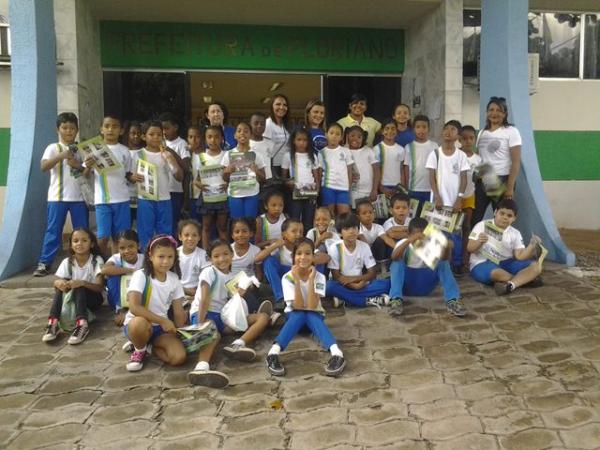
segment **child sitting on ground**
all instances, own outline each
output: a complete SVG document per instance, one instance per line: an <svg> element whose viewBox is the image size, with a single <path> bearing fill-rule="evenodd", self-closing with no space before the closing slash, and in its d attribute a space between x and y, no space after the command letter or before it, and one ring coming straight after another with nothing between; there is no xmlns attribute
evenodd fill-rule
<svg viewBox="0 0 600 450"><path fill-rule="evenodd" d="M326 207L318 207L315 213L314 224L314 228L312 228L307 232L306 237L315 243L315 247L319 252L327 253L327 248L334 242L340 239L336 231L334 226L332 226L332 216L330 210Z"/></svg>
<svg viewBox="0 0 600 450"><path fill-rule="evenodd" d="M401 316L403 309L403 301L404 295L415 296L425 296L430 294L439 282L442 286L447 310L455 316L465 316L466 312L460 300L459 288L453 275L448 262L448 257L451 251L451 245L446 249L445 253L434 270L427 267L419 257L414 254L414 243L424 238L423 232L428 224L425 218L413 218L409 224L409 233L408 237L398 242L392 254L392 263L390 269L391 275L390 306L389 313L394 316Z"/></svg>
<svg viewBox="0 0 600 450"><path fill-rule="evenodd" d="M343 300L357 307L374 306L380 306L387 303L390 284L390 280L375 280L376 274L375 268L376 264L369 245L358 239L360 223L357 217L351 213L340 214L336 222L336 227L343 240L333 244L328 249L330 259L328 267L332 272L333 279L327 282L326 292L328 296L334 297L334 307L339 306Z"/></svg>
<svg viewBox="0 0 600 450"><path fill-rule="evenodd" d="M499 295L509 294L517 288L539 279L541 272L541 265L536 261L531 261L535 256L540 243L539 237L533 235L528 246L524 245L521 233L512 226L517 217L517 204L511 199L503 199L498 203L493 219L482 221L475 225L470 235L467 250L470 254L470 266L471 276L477 281L484 284L494 284L495 292Z"/></svg>
<svg viewBox="0 0 600 450"><path fill-rule="evenodd" d="M380 273L385 273L392 250L397 242L387 234L383 226L374 222L375 218L374 208L369 200L365 199L358 202L356 206L357 215L360 222L359 235L359 239L367 243L371 248L375 260L379 266Z"/></svg>
<svg viewBox="0 0 600 450"><path fill-rule="evenodd" d="M391 209L392 216L384 222L383 227L386 233L386 236L394 241L392 248L394 248L396 242L406 237L408 233L408 226L410 219L410 198L405 193L397 193L392 198L390 202L392 210Z"/></svg>
<svg viewBox="0 0 600 450"><path fill-rule="evenodd" d="M291 270L282 277L282 283L286 307L287 319L269 352L266 359L268 371L275 376L281 376L285 375L285 369L279 360L279 353L285 349L300 329L306 326L320 342L324 349L331 352L331 356L325 370L327 376L340 376L346 364L343 355L330 331L324 321L325 312L321 303L321 299L325 294L325 276L317 271L314 265L314 243L310 239L302 238L295 244L292 254L294 264Z"/></svg>
<svg viewBox="0 0 600 450"><path fill-rule="evenodd" d="M281 227L286 218L284 212L284 197L282 193L278 191L269 191L264 198L264 203L265 213L256 218L256 228L255 243L259 248L263 248L280 238L282 232Z"/></svg>

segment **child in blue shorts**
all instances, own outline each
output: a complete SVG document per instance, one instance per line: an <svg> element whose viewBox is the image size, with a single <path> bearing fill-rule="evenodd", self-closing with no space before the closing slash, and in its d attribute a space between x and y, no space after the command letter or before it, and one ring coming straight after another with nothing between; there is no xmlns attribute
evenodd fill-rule
<svg viewBox="0 0 600 450"><path fill-rule="evenodd" d="M226 387L230 381L224 373L211 370L209 365L221 335L234 332L224 324L221 318L221 311L230 297L225 284L234 277L232 270L233 251L226 242L218 240L211 243L208 251L211 262L200 274L198 288L190 310L190 323L197 324L210 320L216 325L218 338L201 349L198 356L198 362L193 370L187 375L191 384L215 387ZM247 315L248 328L241 336L223 349L226 356L241 361L253 361L256 355L255 351L247 346L260 336L271 322L268 314L261 312Z"/></svg>
<svg viewBox="0 0 600 450"><path fill-rule="evenodd" d="M460 317L466 315L466 311L460 300L460 291L452 272L448 260L452 247L447 248L445 254L434 270L427 267L419 257L414 254L414 243L424 238L423 232L427 225L427 220L423 218L414 218L409 222L408 231L408 237L398 241L392 253L392 263L390 269L391 275L390 304L389 313L393 316L401 316L403 309L403 295L418 296L428 296L440 282L442 286L447 310L452 314Z"/></svg>
<svg viewBox="0 0 600 450"><path fill-rule="evenodd" d="M322 170L321 185L322 183L321 194L322 205L327 206L333 215L350 212L350 193L353 176L354 161L351 153L348 148L340 146L343 136L343 127L336 122L328 125L326 134L328 145L318 153L319 166Z"/></svg>
<svg viewBox="0 0 600 450"><path fill-rule="evenodd" d="M510 225L517 219L517 204L511 199L503 199L498 203L493 219L482 221L475 225L469 236L467 250L470 254L470 268L471 276L477 281L484 284L494 284L494 289L498 295L509 294L519 287L529 283L534 284L540 284L541 265L536 261L531 260L536 257L541 240L533 234L528 246L524 245L521 233Z"/></svg>

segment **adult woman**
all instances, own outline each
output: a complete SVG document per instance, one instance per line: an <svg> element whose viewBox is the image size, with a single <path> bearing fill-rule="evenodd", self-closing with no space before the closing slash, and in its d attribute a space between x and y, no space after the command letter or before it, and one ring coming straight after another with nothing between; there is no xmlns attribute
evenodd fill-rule
<svg viewBox="0 0 600 450"><path fill-rule="evenodd" d="M206 119L205 121L207 126L220 126L223 130L223 150L229 150L237 146L237 142L234 137L235 133L235 128L232 126L227 124L228 116L228 109L224 103L214 101L208 107L206 113Z"/></svg>
<svg viewBox="0 0 600 450"><path fill-rule="evenodd" d="M284 155L289 154L290 150L289 111L289 100L284 94L276 94L273 98L269 115L267 119L263 137L270 139L273 143L272 153L271 157L274 175L281 176L281 163Z"/></svg>
<svg viewBox="0 0 600 450"><path fill-rule="evenodd" d="M349 114L345 117L338 120L338 123L345 129L351 126L358 125L368 133L366 142L369 147L372 147L374 139L377 133L381 128L381 123L370 117L364 116L367 109L367 100L365 96L361 94L356 93L351 96L349 106Z"/></svg>
<svg viewBox="0 0 600 450"><path fill-rule="evenodd" d="M325 135L325 105L321 100L315 99L308 102L305 109L305 126L310 133L315 150L319 151L327 145L327 141Z"/></svg>
<svg viewBox="0 0 600 450"><path fill-rule="evenodd" d="M521 136L517 128L508 123L508 110L505 98L501 97L491 97L486 108L486 126L479 134L477 141L478 152L482 159L483 164L489 164L495 173L506 186L506 190L503 195L504 198L513 199L516 179L520 170L521 141ZM475 200L476 204L472 224L481 221L490 202L494 209L499 199L493 199L487 195L481 179L476 181Z"/></svg>

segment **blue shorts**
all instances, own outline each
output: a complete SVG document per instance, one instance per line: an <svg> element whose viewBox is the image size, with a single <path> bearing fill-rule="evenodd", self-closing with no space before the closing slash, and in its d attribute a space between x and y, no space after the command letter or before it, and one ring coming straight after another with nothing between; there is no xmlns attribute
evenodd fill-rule
<svg viewBox="0 0 600 450"><path fill-rule="evenodd" d="M151 343L157 338L165 333L160 325L154 325L153 323L152 328L152 332L150 338L148 342ZM127 339L130 340L128 333L128 325L124 325L123 330L124 334Z"/></svg>
<svg viewBox="0 0 600 450"><path fill-rule="evenodd" d="M215 325L219 333L223 335L225 328L225 326L221 318L220 313L214 312L209 310L206 314L206 319L211 320ZM192 314L190 318L190 324L194 325L198 324L198 312Z"/></svg>
<svg viewBox="0 0 600 450"><path fill-rule="evenodd" d="M530 260L518 260L513 258L509 258L500 262L498 265L488 260L478 264L471 269L471 276L477 281L484 284L492 284L493 282L491 278L491 272L496 269L501 269L513 275L528 267L533 262Z"/></svg>
<svg viewBox="0 0 600 450"><path fill-rule="evenodd" d="M97 238L100 239L113 237L114 238L121 232L131 228L131 219L130 204L128 200L124 202L109 204L99 204L95 206L97 229Z"/></svg>
<svg viewBox="0 0 600 450"><path fill-rule="evenodd" d="M323 187L321 189L321 195L322 205L325 206L339 204L343 204L350 205L350 196L349 191L340 190Z"/></svg>

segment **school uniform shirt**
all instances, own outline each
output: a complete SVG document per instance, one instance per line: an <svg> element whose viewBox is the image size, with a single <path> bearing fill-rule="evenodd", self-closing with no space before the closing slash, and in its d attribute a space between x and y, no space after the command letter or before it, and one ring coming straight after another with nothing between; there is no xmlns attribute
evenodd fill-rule
<svg viewBox="0 0 600 450"><path fill-rule="evenodd" d="M231 272L236 276L239 272L243 271L250 277L256 275L255 270L255 259L258 254L261 251L259 247L255 245L250 243L248 251L244 255L240 255L236 252L234 243L231 244L233 255Z"/></svg>
<svg viewBox="0 0 600 450"><path fill-rule="evenodd" d="M286 216L282 213L279 217L277 221L274 223L269 222L266 213L260 216L262 225L260 232L263 240L267 240L281 238L282 234L281 228L284 221L287 220Z"/></svg>
<svg viewBox="0 0 600 450"><path fill-rule="evenodd" d="M128 187L130 200L132 201L132 207L136 207L136 204L134 199L137 198L137 183L132 183L128 181L127 184ZM139 150L133 150L129 149L130 159L130 166L129 170L132 174L136 172L136 168L133 164L133 161L134 157L138 151Z"/></svg>
<svg viewBox="0 0 600 450"><path fill-rule="evenodd" d="M375 151L369 147L363 147L356 150L350 150L355 166L359 174L359 182L352 184L352 196L354 200L362 198L369 197L373 188L373 165L378 163L376 156Z"/></svg>
<svg viewBox="0 0 600 450"><path fill-rule="evenodd" d="M72 280L81 280L90 283L94 283L97 277L100 273L104 262L101 256L96 256L94 261L94 255L90 255L83 267L78 264L73 256L73 264L69 267L70 263L68 258L63 259L55 274L58 278Z"/></svg>
<svg viewBox="0 0 600 450"><path fill-rule="evenodd" d="M396 226L408 227L408 225L410 221L410 216L406 216L404 223L398 223L394 217L391 217L384 222L383 227L386 232L393 227Z"/></svg>
<svg viewBox="0 0 600 450"><path fill-rule="evenodd" d="M292 250L289 250L285 245L275 250L270 254L278 259L281 265L290 267L293 266L292 254Z"/></svg>
<svg viewBox="0 0 600 450"><path fill-rule="evenodd" d="M355 125L360 126L363 130L367 132L367 136L366 143L369 146L373 146L373 141L377 133L381 128L381 123L375 119L370 117L363 116L363 117L360 123L353 118L348 114L346 117L342 118L337 121L344 129Z"/></svg>
<svg viewBox="0 0 600 450"><path fill-rule="evenodd" d="M429 178L429 173L426 167L427 160L430 154L436 150L439 146L436 142L428 140L426 142L422 143L415 141L412 142L405 147L405 152L404 165L408 166L409 170L409 174L408 187L410 191L423 192L427 192L431 190Z"/></svg>
<svg viewBox="0 0 600 450"><path fill-rule="evenodd" d="M273 166L281 166L282 160L284 155L290 152L290 141L289 143L290 133L284 126L276 124L270 117L267 117L265 125L265 130L262 137L269 139L273 145L270 155Z"/></svg>
<svg viewBox="0 0 600 450"><path fill-rule="evenodd" d="M482 159L483 163L488 163L492 166L497 176L504 176L509 174L511 166L510 148L522 145L522 141L521 136L517 128L513 126L501 127L493 131L483 130L479 133L476 144L478 152Z"/></svg>
<svg viewBox="0 0 600 450"><path fill-rule="evenodd" d="M475 187L473 179L473 174L475 168L482 164L482 159L478 154L474 153L469 157L467 157L467 161L469 165L469 169L467 173L467 184L464 195L465 198L471 197L475 191Z"/></svg>
<svg viewBox="0 0 600 450"><path fill-rule="evenodd" d="M286 306L284 312L288 313L294 310L293 306L295 298L295 280L291 270L282 276L282 290ZM321 303L321 298L325 296L326 280L325 276L317 270L314 281L314 291L319 297L319 301L314 311L324 315L325 311ZM308 290L309 286L308 281L300 280L300 289L302 294L304 309L307 309L308 295Z"/></svg>
<svg viewBox="0 0 600 450"><path fill-rule="evenodd" d="M131 153L127 147L119 143L115 144L107 144L108 148L111 150L121 167L102 174L93 168L94 184L94 202L96 205L101 204L110 204L128 202L130 198L130 189L127 183L126 172L132 172L131 167Z"/></svg>
<svg viewBox="0 0 600 450"><path fill-rule="evenodd" d="M132 168L134 168L136 174L138 171L138 160L144 160L157 166L157 173L158 179L157 183L158 189L158 201L170 200L170 191L169 187L170 173L169 165L162 157L160 152L151 152L144 148L135 154L132 160ZM138 199L144 199L144 197L138 194Z"/></svg>
<svg viewBox="0 0 600 450"><path fill-rule="evenodd" d="M220 313L223 307L227 302L229 298L229 294L225 285L234 277L233 272L226 274L222 272L214 266L211 265L202 270L198 282L198 287L190 309L190 316L191 316L199 311L202 300L202 283L205 282L209 285L210 303L208 307L208 311Z"/></svg>
<svg viewBox="0 0 600 450"><path fill-rule="evenodd" d="M172 149L179 155L181 159L189 158L190 154L187 143L185 140L178 136L177 138L171 141L166 140L166 146ZM169 192L178 192L182 193L183 191L182 183L176 180L173 174L169 170Z"/></svg>
<svg viewBox="0 0 600 450"><path fill-rule="evenodd" d="M137 254L137 258L136 262L132 264L123 259L119 253L116 253L107 260L106 264L111 263L115 266L124 268L129 269L139 270L143 267L144 259L144 255L140 253Z"/></svg>
<svg viewBox="0 0 600 450"><path fill-rule="evenodd" d="M354 164L352 156L348 148L339 146L333 149L326 147L322 149L318 156L319 160L319 166L323 169L322 182L322 186L332 189L344 191L349 191L348 166Z"/></svg>
<svg viewBox="0 0 600 450"><path fill-rule="evenodd" d="M470 170L466 155L456 147L452 155L446 156L440 147L437 153L439 156L439 162L435 152L430 153L426 166L429 169L435 169L436 173L437 185L439 193L442 199L443 205L452 207L457 200L460 186L460 182L461 172ZM430 198L433 202L433 191Z"/></svg>
<svg viewBox="0 0 600 450"><path fill-rule="evenodd" d="M325 240L324 244L326 249L332 244L340 240L341 239L339 235L333 227L329 227L327 231L332 233L332 237ZM307 232L306 237L314 242L316 242L321 234L317 228L312 228Z"/></svg>
<svg viewBox="0 0 600 450"><path fill-rule="evenodd" d="M228 196L236 198L241 198L254 196L259 194L260 188L258 178L255 184L251 186L240 187L234 188L229 183L228 190ZM258 169L265 169L265 164L260 154L255 154L255 164ZM227 152L226 151L221 163L223 167L229 166L230 162L230 151L238 151L235 149L233 149ZM254 153L251 149L247 151Z"/></svg>
<svg viewBox="0 0 600 450"><path fill-rule="evenodd" d="M48 190L47 201L51 202L62 201L75 202L84 201L77 179L81 174L79 173L68 164L67 159L63 159L50 170L50 182ZM41 160L48 160L53 158L60 153L69 151L67 145L62 143L54 143L48 145L44 151ZM77 154L73 156L81 163L81 157Z"/></svg>
<svg viewBox="0 0 600 450"><path fill-rule="evenodd" d="M404 148L397 144L390 146L381 141L374 149L376 154L377 160L380 163L382 176L381 177L381 184L385 186L396 186L401 180L401 174L402 164L405 158L405 153Z"/></svg>
<svg viewBox="0 0 600 450"><path fill-rule="evenodd" d="M251 140L249 141L250 149L261 156L265 164L265 178L268 179L272 178L271 160L271 156L273 149L274 144L271 140L267 139L262 139L261 141Z"/></svg>
<svg viewBox="0 0 600 450"><path fill-rule="evenodd" d="M290 178L294 179L297 186L310 185L314 185L316 182L314 178L313 171L319 168L319 161L316 155L313 162L307 153L295 153L294 163L291 162L291 154L289 153L282 158L281 168L284 169L289 170Z"/></svg>
<svg viewBox="0 0 600 450"><path fill-rule="evenodd" d="M343 241L335 243L328 248L328 253L330 257L328 268L334 270L339 270L342 276L357 276L362 274L363 267L369 269L376 264L369 245L363 241L357 240L355 249L351 252L347 249Z"/></svg>
<svg viewBox="0 0 600 450"><path fill-rule="evenodd" d="M181 245L177 250L178 254L179 263L181 271L181 282L184 288L194 288L198 286L198 281L200 273L204 268L211 265L205 250L200 248L195 248L193 252L189 254L185 254Z"/></svg>
<svg viewBox="0 0 600 450"><path fill-rule="evenodd" d="M191 154L191 161L193 180L195 180L198 178L200 169L202 167L216 165L222 165L222 161L224 156L226 152L221 150L220 153L216 155L211 155L207 151L196 154ZM225 184L224 179L221 183ZM200 191L199 194L197 198L201 195Z"/></svg>
<svg viewBox="0 0 600 450"><path fill-rule="evenodd" d="M385 234L387 232L382 225L376 223L372 223L370 229L366 228L361 222L359 229L359 234L364 236L368 244L372 245L375 240L380 236Z"/></svg>
<svg viewBox="0 0 600 450"><path fill-rule="evenodd" d="M407 267L416 269L427 268L429 267L415 254L412 242L405 250L403 258ZM396 244L395 249L404 243L407 239L405 238L400 240Z"/></svg>
<svg viewBox="0 0 600 450"><path fill-rule="evenodd" d="M525 247L522 236L519 230L509 225L502 234L501 247L496 249L502 257L501 261L514 257L514 250L526 248ZM470 269L473 269L477 265L487 260L485 256L483 256L482 251L487 244L485 243L475 252L471 253L470 258ZM489 220L485 220L478 223L474 226L468 238L472 240L477 240L479 235L480 234L485 232L485 222L493 222L493 219Z"/></svg>
<svg viewBox="0 0 600 450"><path fill-rule="evenodd" d="M184 293L182 285L176 274L172 272L167 272L165 281L160 281L152 277L146 275L143 270L137 270L132 276L127 292L136 292L142 294L142 306L146 307L149 311L160 317L164 318L168 317L168 311L171 306L173 301L184 298ZM126 326L135 316L128 310L124 323ZM149 289L146 290L146 285L149 278Z"/></svg>
<svg viewBox="0 0 600 450"><path fill-rule="evenodd" d="M320 128L309 128L314 150L321 151L327 145L327 141L324 130Z"/></svg>

